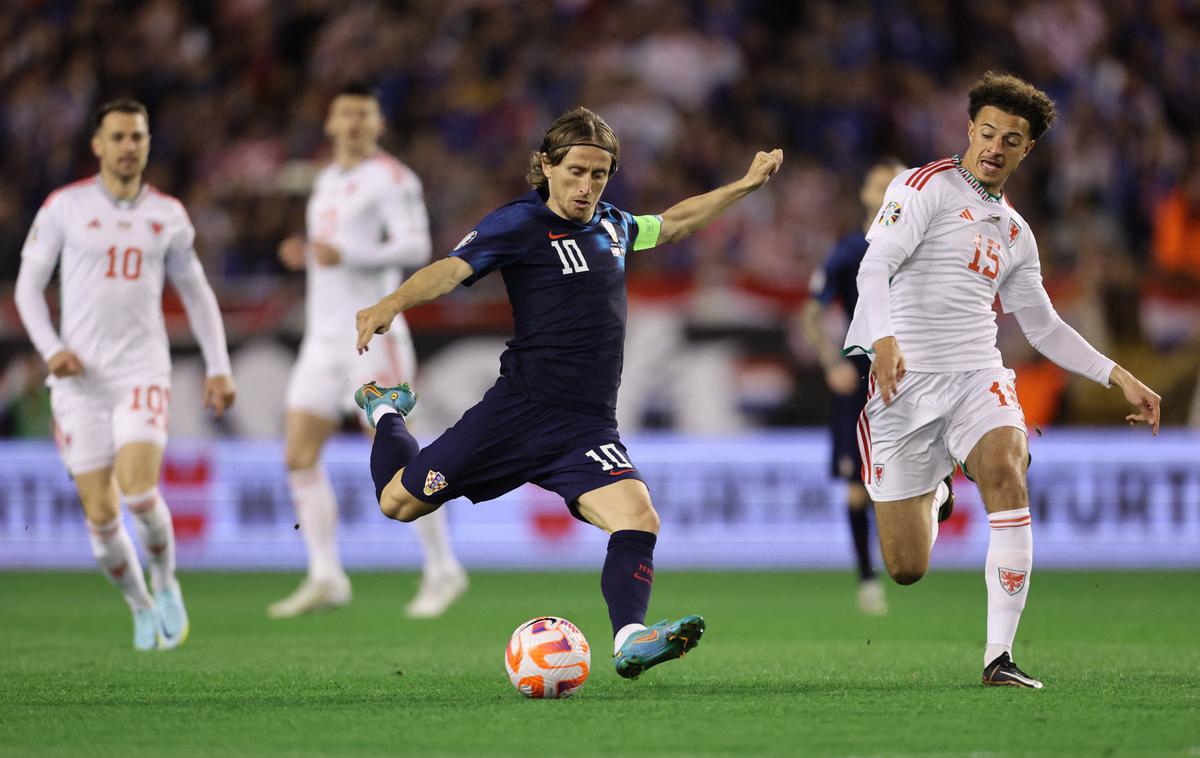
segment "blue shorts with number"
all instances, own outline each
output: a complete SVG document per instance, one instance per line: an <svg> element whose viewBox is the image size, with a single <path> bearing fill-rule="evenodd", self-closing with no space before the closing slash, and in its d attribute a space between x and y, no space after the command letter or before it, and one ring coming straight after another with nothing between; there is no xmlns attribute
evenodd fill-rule
<svg viewBox="0 0 1200 758"><path fill-rule="evenodd" d="M452 427L414 457L406 467L401 479L406 490L420 501L440 504L463 495L476 503L493 499L529 482L560 495L578 519L577 499L587 492L624 479L642 480L620 440L615 420L529 400L502 378Z"/></svg>

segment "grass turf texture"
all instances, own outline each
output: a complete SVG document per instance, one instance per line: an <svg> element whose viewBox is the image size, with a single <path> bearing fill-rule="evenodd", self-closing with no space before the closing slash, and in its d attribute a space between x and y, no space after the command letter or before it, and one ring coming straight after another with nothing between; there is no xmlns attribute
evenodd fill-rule
<svg viewBox="0 0 1200 758"><path fill-rule="evenodd" d="M844 573L661 573L649 618L697 612L706 616L709 630L697 651L630 682L618 678L611 668L609 627L595 574L474 574L470 593L441 620L405 621L400 610L416 583L413 575L355 575L355 603L340 611L286 621L267 620L264 605L291 590L298 577L276 574L184 574L184 589L192 619L192 639L179 651L139 654L130 649L131 621L117 594L98 574L0 573L0 755L528 755L533 752L569 755L767 754L862 755L926 754L1200 755L1200 647L1196 646L1200 573L1042 573L1034 574L1031 601L1019 634L1016 661L1048 685L1042 692L980 686L985 591L979 573L936 572L912 588L889 587L890 615L881 619L862 618L853 607L854 582ZM516 624L538 614L560 614L579 624L594 646L592 678L574 698L561 701L526 701L512 689L503 671L503 647Z"/></svg>

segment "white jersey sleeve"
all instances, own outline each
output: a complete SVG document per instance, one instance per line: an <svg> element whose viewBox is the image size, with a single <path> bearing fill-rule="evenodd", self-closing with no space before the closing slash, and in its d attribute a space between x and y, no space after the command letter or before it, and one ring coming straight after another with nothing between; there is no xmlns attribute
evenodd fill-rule
<svg viewBox="0 0 1200 758"><path fill-rule="evenodd" d="M45 298L45 289L52 277L59 260L63 244L63 228L60 220L61 206L51 198L38 212L24 244L20 269L16 285L15 300L19 315L35 348L47 362L53 355L67 348L54 326L48 304Z"/></svg>
<svg viewBox="0 0 1200 758"><path fill-rule="evenodd" d="M887 189L883 205L866 233L866 240L871 243L897 248L905 259L914 252L924 239L938 207L939 194L935 187L928 191L920 181L910 182L915 170L910 170L897 175Z"/></svg>
<svg viewBox="0 0 1200 758"><path fill-rule="evenodd" d="M892 277L903 263L914 253L925 237L937 208L938 197L935 191L922 192L913 180L921 170L902 171L889 185L883 204L866 234L869 247L860 265L857 280L859 296L844 347L846 352L871 353L874 342L886 336L893 336L889 284Z"/></svg>
<svg viewBox="0 0 1200 758"><path fill-rule="evenodd" d="M179 295L205 361L206 375L210 377L231 374L231 366L224 329L217 299L206 277L194 249L195 231L184 209L179 207L181 218L176 219L176 229L166 253L166 274Z"/></svg>

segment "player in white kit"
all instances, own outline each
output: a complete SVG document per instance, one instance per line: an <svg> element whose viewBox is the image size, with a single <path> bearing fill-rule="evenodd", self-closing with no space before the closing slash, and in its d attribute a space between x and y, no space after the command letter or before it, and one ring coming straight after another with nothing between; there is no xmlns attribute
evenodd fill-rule
<svg viewBox="0 0 1200 758"><path fill-rule="evenodd" d="M142 182L150 145L146 107L133 100L116 100L100 106L93 119L92 149L99 161L100 174L54 191L38 212L25 244L16 289L16 305L31 340L48 365L52 408L61 456L75 482L87 519L93 553L102 570L121 590L134 615L134 647L140 650L176 648L188 638L189 624L175 572L175 547L171 515L157 487L166 438L169 407L170 355L161 306L164 278L169 278L181 298L206 363L205 402L219 417L234 400L235 390L218 303L193 249L195 233L182 203ZM148 557L153 595L148 591L139 557L121 520L120 499L129 507ZM60 272L61 325L56 331L43 293L57 265Z"/></svg>
<svg viewBox="0 0 1200 758"><path fill-rule="evenodd" d="M286 454L290 486L309 560L308 575L293 594L267 608L271 617L282 618L349 603L351 587L341 563L336 540L337 502L319 457L326 440L338 429L342 415L356 410L352 389L373 380L390 385L413 379L416 367L411 339L403 316L397 317L381 351L357 355L355 313L400 286L402 266L421 267L431 259L431 243L421 184L414 172L378 147L385 125L377 97L368 86L353 83L342 88L331 102L324 130L333 143L334 161L318 175L306 211L307 238L291 237L279 245L280 260L291 270L307 269L307 329L287 393ZM418 594L405 609L414 618L438 616L467 589L467 576L450 547L444 512L414 523L425 553L423 577Z"/></svg>
<svg viewBox="0 0 1200 758"><path fill-rule="evenodd" d="M900 174L893 181L867 238L870 244L858 273L859 299L845 345L848 351L872 354L871 388L859 425L864 482L873 501L883 557L892 577L900 584L912 584L925 575L947 493L941 482L959 464L980 489L991 529L985 572L988 603L983 683L1041 689L1042 684L1012 663L1012 645L1028 591L1032 562L1032 530L1025 475L1029 460L1026 427L1014 386L1015 374L1003 366L996 342L995 298L1014 317L1033 346L1056 364L1107 386L1118 385L1133 408L1128 423L1146 422L1158 434L1161 398L1124 369L1099 353L1057 315L1043 287L1036 242L1028 225L1003 194L1004 183L1055 119L1055 106L1045 94L1018 78L989 72L969 90L968 151Z"/></svg>

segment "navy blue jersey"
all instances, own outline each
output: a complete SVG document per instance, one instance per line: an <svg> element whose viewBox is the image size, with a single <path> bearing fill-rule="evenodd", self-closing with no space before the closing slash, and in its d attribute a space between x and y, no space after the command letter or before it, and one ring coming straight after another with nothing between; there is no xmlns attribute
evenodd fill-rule
<svg viewBox="0 0 1200 758"><path fill-rule="evenodd" d="M534 401L614 418L622 366L627 304L624 270L625 253L655 246L662 221L658 216L633 216L601 201L591 221L585 224L562 218L551 211L538 191L532 191L488 214L452 253L472 266L473 272L463 283L469 286L496 269L502 273L514 315L514 336L501 358L501 372L522 395Z"/></svg>
<svg viewBox="0 0 1200 758"><path fill-rule="evenodd" d="M858 296L856 281L859 266L868 248L868 244L862 231L855 231L845 235L837 242L824 263L822 268L815 272L810 283L810 295L817 298L822 305L829 306L836 298L840 301L848 319L852 319Z"/></svg>

